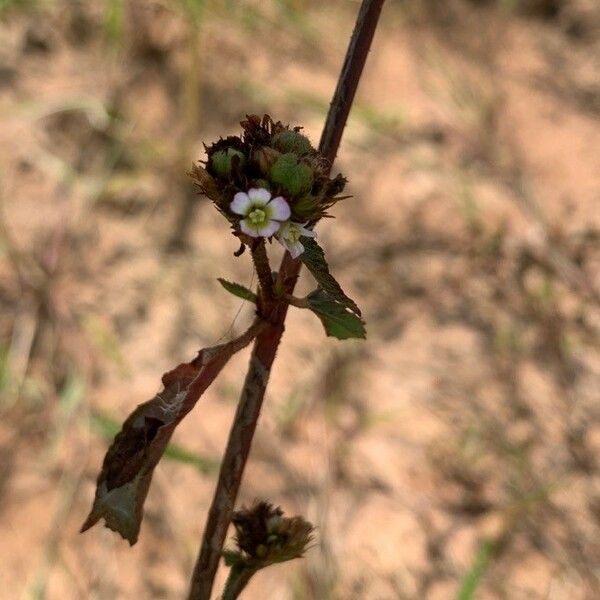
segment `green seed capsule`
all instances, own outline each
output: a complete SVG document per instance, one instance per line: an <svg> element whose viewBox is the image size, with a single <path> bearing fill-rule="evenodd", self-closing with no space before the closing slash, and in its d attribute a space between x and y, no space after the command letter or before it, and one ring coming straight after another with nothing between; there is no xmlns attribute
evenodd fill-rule
<svg viewBox="0 0 600 600"><path fill-rule="evenodd" d="M213 172L218 176L225 179L231 175L232 163L232 159L237 156L240 162L239 164L242 169L245 166L246 158L243 153L233 148L227 148L227 149L216 152L211 156L210 163Z"/></svg>
<svg viewBox="0 0 600 600"><path fill-rule="evenodd" d="M293 153L299 155L303 155L311 152L313 148L308 138L305 136L293 130L286 130L275 135L272 139L272 143L273 147L282 152L287 153Z"/></svg>
<svg viewBox="0 0 600 600"><path fill-rule="evenodd" d="M314 216L319 204L318 198L311 195L305 195L295 202L293 206L293 211L294 215L295 215L303 220L307 220L313 216Z"/></svg>
<svg viewBox="0 0 600 600"><path fill-rule="evenodd" d="M279 185L292 196L300 195L309 191L313 182L313 174L311 168L307 165L298 161L297 156L291 152L280 156L271 168L271 181Z"/></svg>

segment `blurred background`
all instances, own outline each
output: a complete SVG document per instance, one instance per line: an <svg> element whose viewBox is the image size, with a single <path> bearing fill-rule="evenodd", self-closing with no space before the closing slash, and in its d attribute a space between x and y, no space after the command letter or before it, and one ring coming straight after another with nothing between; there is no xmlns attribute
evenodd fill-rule
<svg viewBox="0 0 600 600"><path fill-rule="evenodd" d="M335 167L349 177L351 198L335 206L336 221L323 222L318 233L334 273L363 309L368 326L367 342L325 339L319 321L306 311L291 310L240 496L240 505L262 497L315 523L319 540L303 560L264 570L250 583L245 599L521 599L588 600L600 597L600 8L597 0L388 0ZM239 131L238 122L251 111L302 126L316 145L360 2L347 0L0 0L0 598L10 600L183 598L191 572L226 437L245 371L247 351L238 355L179 428L153 480L139 542L133 548L102 526L77 534L91 504L102 456L126 415L160 389L160 375L204 347L241 332L252 318L252 308L222 290L215 277L253 284L249 256L233 257L238 244L210 203L198 196L185 171L204 154L202 144Z"/></svg>

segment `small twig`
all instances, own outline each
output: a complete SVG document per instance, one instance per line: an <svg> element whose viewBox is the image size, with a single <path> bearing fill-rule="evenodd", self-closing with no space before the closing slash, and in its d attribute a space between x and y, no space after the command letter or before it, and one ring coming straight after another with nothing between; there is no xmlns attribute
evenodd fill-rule
<svg viewBox="0 0 600 600"><path fill-rule="evenodd" d="M256 338L240 400L222 462L217 485L208 516L201 547L192 578L189 600L210 600L214 579L222 553L224 543L265 393L272 364L283 333L288 303L278 303L269 317L270 325ZM384 0L363 0L327 118L318 149L332 164L336 156L346 122L375 31ZM302 263L286 252L280 265L279 278L287 294L292 294Z"/></svg>
<svg viewBox="0 0 600 600"><path fill-rule="evenodd" d="M233 600L237 599L252 577L257 571L234 565L231 568L223 593L222 600Z"/></svg>
<svg viewBox="0 0 600 600"><path fill-rule="evenodd" d="M252 258L258 277L262 296L264 300L268 302L272 301L274 297L273 286L273 280L270 265L265 246L265 241L261 238L255 242L251 249Z"/></svg>

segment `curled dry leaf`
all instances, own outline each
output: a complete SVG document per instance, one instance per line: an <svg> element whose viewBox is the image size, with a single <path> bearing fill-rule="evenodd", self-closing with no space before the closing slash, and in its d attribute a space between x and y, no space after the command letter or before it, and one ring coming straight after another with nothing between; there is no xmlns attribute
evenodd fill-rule
<svg viewBox="0 0 600 600"><path fill-rule="evenodd" d="M154 470L165 450L176 426L194 406L202 394L214 380L231 356L251 342L266 325L258 320L241 336L230 342L201 350L193 361L178 366L163 376L162 381L164 388L150 400L138 406L127 419L107 452L97 482L96 493L92 509L81 530L85 531L104 518L107 527L117 532L132 545L137 541L143 514L143 506Z"/></svg>

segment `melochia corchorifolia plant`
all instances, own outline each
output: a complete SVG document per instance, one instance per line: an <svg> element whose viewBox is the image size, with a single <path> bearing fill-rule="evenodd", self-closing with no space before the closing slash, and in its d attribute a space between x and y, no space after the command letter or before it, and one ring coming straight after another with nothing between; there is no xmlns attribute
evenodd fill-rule
<svg viewBox="0 0 600 600"><path fill-rule="evenodd" d="M328 335L341 339L365 337L365 330L358 306L343 291L330 272L323 251L316 241L312 228L341 197L346 181L343 175L329 178L327 161L312 146L299 127L291 128L266 116L249 115L242 123L243 135L220 140L206 148L207 158L203 166L194 165L191 173L201 192L209 198L230 224L232 232L240 241L239 257L249 247L259 282L256 293L240 284L218 279L226 291L256 304L256 319L246 332L230 342L201 350L195 360L180 365L163 376L164 389L149 401L137 407L127 420L108 451L98 480L94 506L82 529L88 529L103 517L108 527L118 532L132 544L136 543L141 523L143 506L154 468L161 457L175 427L190 410L231 356L252 341L269 323L277 309L288 304L311 310L319 317ZM272 271L265 246L275 240L283 245L293 258L302 260L316 280L318 287L305 298L291 297L284 282Z"/></svg>
<svg viewBox="0 0 600 600"><path fill-rule="evenodd" d="M243 334L228 342L200 350L194 360L179 365L162 376L163 389L150 400L138 406L126 420L106 454L98 479L94 502L82 532L104 519L106 525L134 545L138 538L145 502L154 469L160 460L175 429L234 354L254 342L249 368L228 440L191 583L190 600L209 600L220 557L224 556L231 569L223 598L235 599L251 577L261 568L302 556L312 538L313 526L301 517L285 518L280 509L262 501L238 512L233 510L278 344L283 333L285 317L289 306L312 311L320 320L327 335L340 339L365 338L365 328L358 305L346 294L330 272L323 250L316 240L314 226L322 218L331 216L329 211L343 196L346 180L342 175L329 176L384 0L363 0L318 151L302 132L302 127L291 127L266 116L249 115L242 123L241 135L222 138L206 148L206 160L193 166L191 173L201 193L208 197L227 221L240 246L235 255L249 254L258 278L256 291L219 278L224 290L255 304L255 320ZM303 299L292 295L301 265L305 265L315 280L316 288ZM273 243L282 245L286 251L278 272L273 271L266 248ZM224 540L231 521L235 525L237 550L223 552Z"/></svg>

